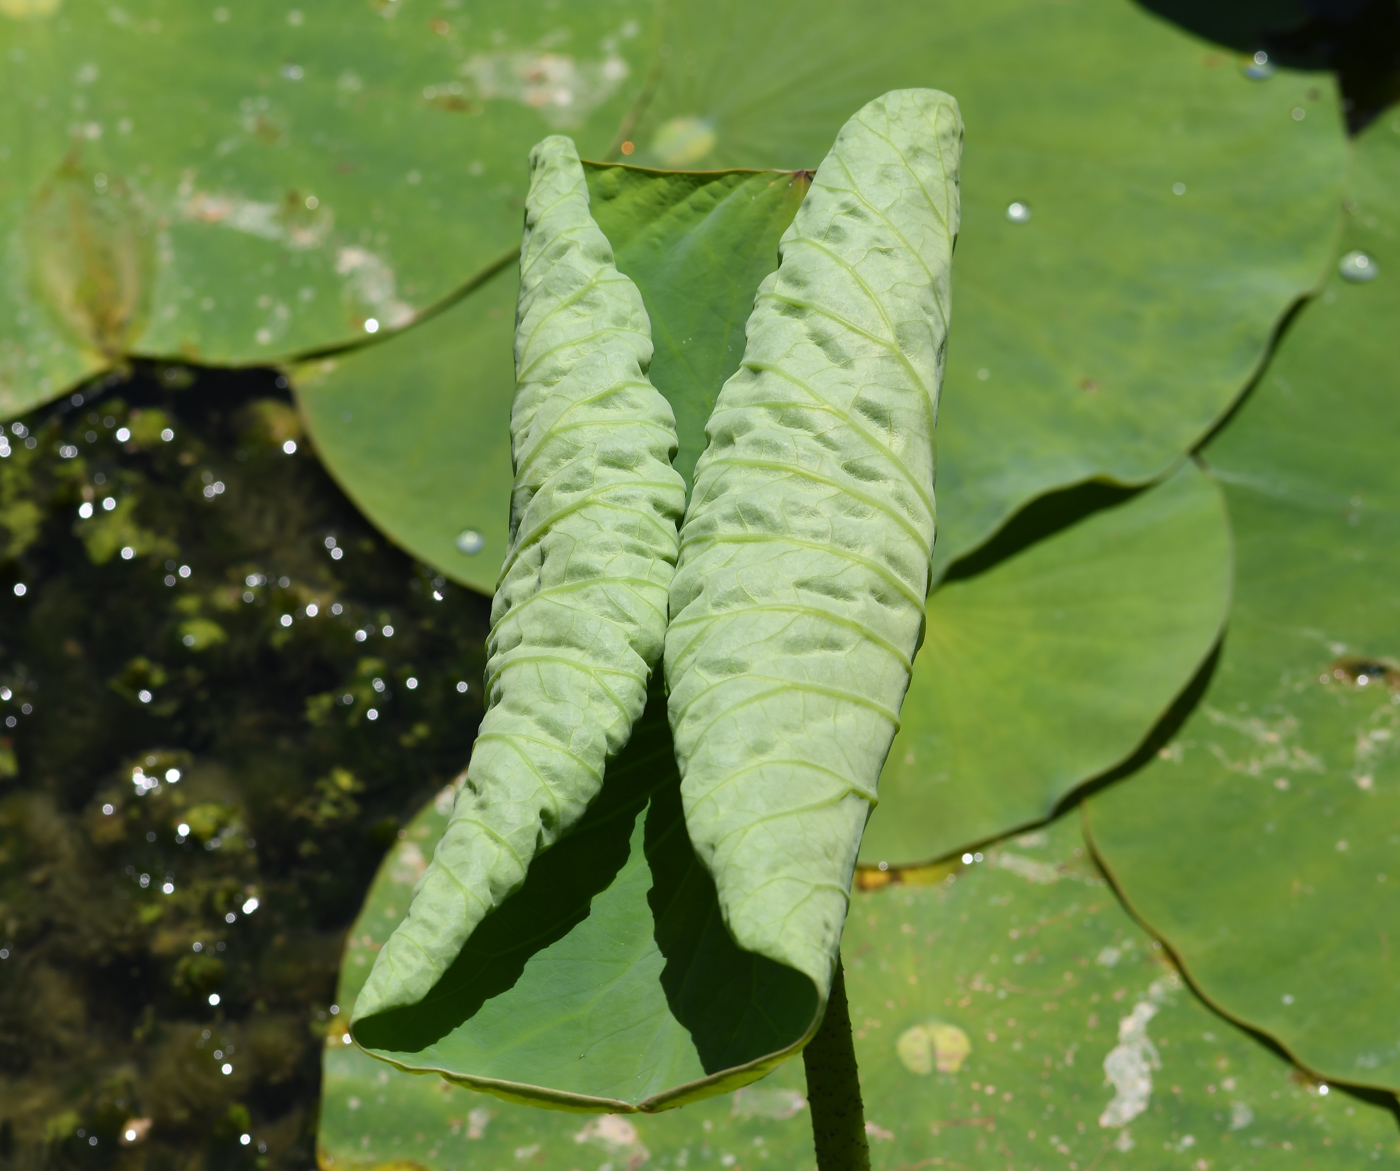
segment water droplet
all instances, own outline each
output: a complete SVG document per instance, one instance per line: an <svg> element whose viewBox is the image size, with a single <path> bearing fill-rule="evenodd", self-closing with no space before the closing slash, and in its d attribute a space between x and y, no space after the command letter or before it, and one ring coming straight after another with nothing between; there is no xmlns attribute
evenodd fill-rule
<svg viewBox="0 0 1400 1171"><path fill-rule="evenodd" d="M284 453L289 455L294 454L297 450L297 445L295 441L291 439L287 439L282 445L282 449Z"/></svg>
<svg viewBox="0 0 1400 1171"><path fill-rule="evenodd" d="M1185 194L1187 189L1185 183L1181 182L1177 182L1172 185L1172 191L1174 195L1181 196Z"/></svg>
<svg viewBox="0 0 1400 1171"><path fill-rule="evenodd" d="M405 682L405 686L410 690L416 689L418 685L418 681L416 677L409 677Z"/></svg>
<svg viewBox="0 0 1400 1171"><path fill-rule="evenodd" d="M1266 80L1272 77L1278 69L1270 60L1267 52L1257 51L1244 65L1242 71L1247 78L1258 81Z"/></svg>
<svg viewBox="0 0 1400 1171"><path fill-rule="evenodd" d="M1352 250L1342 257L1338 266L1339 272L1343 279L1356 283L1364 283L1375 279L1379 274L1378 264L1368 254L1360 250Z"/></svg>
<svg viewBox="0 0 1400 1171"><path fill-rule="evenodd" d="M23 597L27 592L27 586L23 583L15 583L13 590L14 595L18 597Z"/></svg>
<svg viewBox="0 0 1400 1171"><path fill-rule="evenodd" d="M376 333L379 328L379 323L377 319L371 317L366 320L364 324L365 332L372 334Z"/></svg>
<svg viewBox="0 0 1400 1171"><path fill-rule="evenodd" d="M1020 201L1015 201L1007 206L1006 216L1012 223L1027 223L1033 215L1028 205Z"/></svg>
<svg viewBox="0 0 1400 1171"><path fill-rule="evenodd" d="M472 529L466 529L460 533L456 539L456 546L461 553L468 555L475 555L483 549L485 544L485 539L480 533Z"/></svg>
<svg viewBox="0 0 1400 1171"><path fill-rule="evenodd" d="M464 694L468 692L470 686L464 681L459 681L456 685L456 690L460 693Z"/></svg>

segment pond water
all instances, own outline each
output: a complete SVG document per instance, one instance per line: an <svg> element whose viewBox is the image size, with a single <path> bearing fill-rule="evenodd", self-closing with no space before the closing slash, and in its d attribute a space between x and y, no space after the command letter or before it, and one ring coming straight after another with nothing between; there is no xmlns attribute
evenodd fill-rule
<svg viewBox="0 0 1400 1171"><path fill-rule="evenodd" d="M463 767L478 723L489 601L451 584L386 543L320 468L276 372L205 372L156 366L111 379L6 427L8 455L0 459L0 1167L305 1167L313 1165L321 1042L339 1010L332 1002L342 940L381 857L409 816Z"/></svg>

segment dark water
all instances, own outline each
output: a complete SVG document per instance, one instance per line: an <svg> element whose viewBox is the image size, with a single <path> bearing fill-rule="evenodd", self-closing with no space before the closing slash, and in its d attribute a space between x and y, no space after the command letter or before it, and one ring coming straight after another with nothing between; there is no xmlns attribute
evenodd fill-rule
<svg viewBox="0 0 1400 1171"><path fill-rule="evenodd" d="M25 417L0 465L0 697L0 799L0 1168L307 1167L313 1165L320 1041L327 1026L341 942L380 857L408 815L463 767L478 719L487 601L446 583L384 542L319 467L274 373L202 374L166 367L88 390L87 399Z"/></svg>

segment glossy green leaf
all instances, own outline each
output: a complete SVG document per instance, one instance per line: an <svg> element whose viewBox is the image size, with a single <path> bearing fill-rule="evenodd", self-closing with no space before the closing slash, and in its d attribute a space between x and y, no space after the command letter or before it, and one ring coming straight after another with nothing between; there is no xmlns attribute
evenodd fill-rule
<svg viewBox="0 0 1400 1171"><path fill-rule="evenodd" d="M1395 409L1394 323L1400 310L1400 139L1389 119L1361 139L1356 203L1344 247L1366 253L1368 265L1344 261L1345 272L1380 274L1368 283L1334 278L1320 298L1305 308L1252 395L1205 451L1205 460L1223 485L1238 547L1236 598L1220 662L1195 712L1147 770L1091 799L1089 823L1096 847L1133 908L1171 944L1198 988L1225 1012L1268 1034L1319 1075L1365 1085L1400 1089L1400 901L1400 601L1400 416Z"/></svg>
<svg viewBox="0 0 1400 1171"><path fill-rule="evenodd" d="M1331 82L1283 69L1265 82L1250 81L1229 53L1200 42L1126 0L1083 0L1051 5L1022 0L811 5L792 0L668 5L654 74L657 94L624 125L636 146L630 161L665 167L813 167L853 109L897 86L934 85L958 96L970 134L952 339L940 431L940 530L934 572L983 542L1033 497L1095 477L1139 485L1162 476L1229 406L1260 364L1276 324L1294 300L1317 283L1327 263L1348 167L1348 150ZM383 529L461 581L486 590L504 547L506 479L485 492L486 467L506 468L502 455L458 458L459 446L480 452L482 420L502 415L510 390L499 351L505 323L492 330L480 319L504 302L469 298L454 312L462 338L447 341L444 329L401 346L402 359L349 359L338 375L356 418L392 414L394 425L353 436L313 403L308 413L323 456L350 493ZM688 407L660 373L669 309L618 245L618 265L642 287L658 342L656 383L677 410L685 472L698 452L687 448L688 414L702 420L730 363ZM405 478L455 487L431 519L413 515L389 468L405 468ZM736 281L728 335L748 316L747 293L775 263L767 237L758 272ZM672 336L688 360L711 369L726 361L694 358L710 344L683 313ZM451 544L465 527L484 535L483 569L465 561ZM369 400L386 385L414 388L381 410ZM732 238L720 218L738 209L715 205L710 238ZM714 292L709 268L674 287ZM691 274L699 258L678 247L671 254ZM1026 223L1007 218L1013 202L1030 209ZM456 359L418 353L451 344ZM616 227L599 209L599 221L617 245ZM396 362L422 376L387 371Z"/></svg>
<svg viewBox="0 0 1400 1171"><path fill-rule="evenodd" d="M723 924L711 880L688 845L663 697L655 693L627 748L608 768L608 783L570 834L532 862L524 885L478 927L435 988L420 1003L356 1021L355 1038L374 1055L410 1071L432 1072L506 1098L580 1111L654 1111L746 1084L795 1051L818 1022L818 992L807 976L736 947ZM346 1001L357 992L385 935L403 917L410 888L422 873L449 807L446 801L414 825L409 841L420 843L408 878L385 878L405 871L402 851L389 865L368 901L345 957Z"/></svg>
<svg viewBox="0 0 1400 1171"><path fill-rule="evenodd" d="M1219 489L1189 462L1171 478L1134 496L1099 488L1047 498L1002 534L1006 542L1042 539L945 582L928 600L928 629L900 715L901 724L879 782L880 801L860 847L864 863L911 864L957 852L1045 818L1079 784L1121 762L1135 749L1214 646L1228 610L1231 572L1230 536ZM1070 525L1057 511L1089 503L1101 506ZM1002 553L1002 537L986 553Z"/></svg>
<svg viewBox="0 0 1400 1171"><path fill-rule="evenodd" d="M635 0L574 6L567 12L494 0L427 11L400 0L300 0L296 6L189 4L173 0L142 0L116 5L96 0L17 0L0 8L0 53L7 69L0 110L0 414L19 412L123 352L231 363L267 362L403 325L516 246L528 148L553 128L573 134L587 153L605 153L643 80L654 47L655 9Z"/></svg>
<svg viewBox="0 0 1400 1171"><path fill-rule="evenodd" d="M645 377L653 353L649 323L636 286L615 268L607 239L592 220L584 174L571 139L551 135L532 151L515 345L517 384L510 429L515 474L509 549L493 602L486 689L488 706L475 742L461 798L402 927L382 950L357 1006L361 1017L414 1004L430 992L478 924L521 887L532 858L571 830L603 785L606 763L627 743L661 653L685 490L671 463L678 447L671 408Z"/></svg>
<svg viewBox="0 0 1400 1171"><path fill-rule="evenodd" d="M1383 1105L1322 1087L1201 1003L1113 895L1086 854L1073 816L989 851L978 865L928 874L935 886L896 885L855 895L843 945L875 1171L920 1165L1029 1171L1075 1164L1107 1171L1178 1171L1199 1166L1265 1170L1288 1164L1340 1171L1400 1157L1395 1115ZM800 1066L790 1061L757 1084L665 1114L583 1118L528 1108L392 1069L351 1047L333 1030L325 1052L319 1152L322 1167L358 1171L408 1163L434 1171L523 1166L555 1171L602 1167L812 1167L814 1155ZM413 824L386 862L348 946L338 996L343 1020L374 948L393 927L433 840L423 827L445 822L451 792ZM1145 1073L1151 1085L1124 1094L1105 1072L1107 1062L1120 1083L1131 1072ZM1145 1107L1130 1119L1125 1097Z"/></svg>
<svg viewBox="0 0 1400 1171"><path fill-rule="evenodd" d="M477 589L492 592L505 551L511 473L507 424L512 383L510 362L515 273L502 272L461 302L400 338L306 367L295 377L300 402L323 460L360 507L409 550ZM782 172L667 173L586 164L593 215L613 246L617 267L638 285L650 320L655 351L648 377L673 405L681 448L674 465L687 479L705 442L703 430L722 382L738 367L744 344L743 330L759 282L777 266L777 244L808 187L808 175Z"/></svg>
<svg viewBox="0 0 1400 1171"><path fill-rule="evenodd" d="M891 92L861 108L842 129L780 245L781 264L759 287L740 368L720 390L686 510L666 633L665 674L689 837L715 879L726 924L740 946L807 974L826 997L858 850L922 631L935 519L933 501L934 427L948 327L948 293L958 220L958 170L963 131L955 100L935 90Z"/></svg>
<svg viewBox="0 0 1400 1171"><path fill-rule="evenodd" d="M1221 415L1261 363L1273 328L1292 301L1317 284L1328 260L1347 168L1347 149L1337 99L1325 78L1281 71L1263 83L1245 78L1238 60L1122 0L878 3L811 5L800 0L727 0L708 5L669 4L657 91L634 131L635 161L674 166L813 166L848 113L879 93L899 86L930 85L958 96L968 140L947 389L939 439L940 534L935 559L939 568L979 544L1029 500L1051 489L1097 477L1138 484L1161 476ZM1008 217L1013 202L1030 211L1026 223Z"/></svg>

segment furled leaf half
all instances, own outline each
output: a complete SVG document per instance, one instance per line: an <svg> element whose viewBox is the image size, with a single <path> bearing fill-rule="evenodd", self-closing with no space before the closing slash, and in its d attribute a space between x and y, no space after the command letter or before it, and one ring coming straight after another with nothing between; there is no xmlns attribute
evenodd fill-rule
<svg viewBox="0 0 1400 1171"><path fill-rule="evenodd" d="M1395 327L1400 308L1400 146L1390 120L1375 124L1359 142L1356 205L1344 244L1351 252L1321 297L1303 310L1250 399L1203 453L1208 466L1223 485L1237 544L1236 601L1219 663L1197 709L1146 769L1089 800L1087 822L1095 846L1129 904L1174 948L1195 985L1222 1011L1272 1036L1304 1065L1329 1079L1400 1090L1400 705L1400 413L1396 412Z"/></svg>
<svg viewBox="0 0 1400 1171"><path fill-rule="evenodd" d="M957 174L963 130L954 100L935 90L894 91L862 108L842 129L780 245L780 268L760 286L739 371L725 383L706 431L710 442L697 465L672 592L665 660L670 712L690 839L714 877L727 926L740 946L801 971L826 995L840 937L857 850L898 717L923 621L934 532L933 433L947 332L952 249L958 222Z"/></svg>
<svg viewBox="0 0 1400 1171"><path fill-rule="evenodd" d="M359 1019L417 1002L428 994L479 922L521 886L532 857L572 828L601 788L606 761L622 749L643 709L651 670L661 653L685 485L669 464L676 451L674 417L644 374L652 356L649 323L636 286L614 268L610 246L590 216L583 172L570 139L547 138L532 153L515 351L518 387L510 425L515 481L511 512L511 542L493 606L486 688L488 705L457 807L404 923L380 954L358 1006Z"/></svg>
<svg viewBox="0 0 1400 1171"><path fill-rule="evenodd" d="M880 802L862 841L861 858L869 864L908 865L958 852L1050 816L1057 804L1084 781L1120 763L1139 745L1215 644L1228 612L1231 581L1231 538L1219 487L1189 461L1168 480L1133 495L1099 485L1044 498L934 592L928 602L928 629L900 715L902 724L879 782ZM1086 515L1061 510L1098 505ZM988 567L979 564L983 555L998 555Z"/></svg>
<svg viewBox="0 0 1400 1171"><path fill-rule="evenodd" d="M854 894L843 949L875 1171L925 1166L1033 1171L1076 1164L1106 1171L1189 1171L1198 1165L1264 1171L1293 1162L1322 1171L1346 1171L1400 1156L1395 1115L1383 1104L1334 1090L1327 1094L1267 1045L1213 1013L1181 980L1165 953L1120 904L1085 851L1074 813L1040 830L1000 843L978 864L917 874L923 885L898 884ZM812 1132L800 1065L789 1061L757 1084L665 1114L584 1118L518 1105L391 1069L361 1052L335 1027L327 1038L318 1142L319 1165L335 1171L384 1171L409 1164L432 1171L467 1171L518 1166L554 1171L600 1167L813 1167ZM337 993L343 1020L374 957L395 924L451 807L451 790L417 816L385 861L348 942Z"/></svg>

